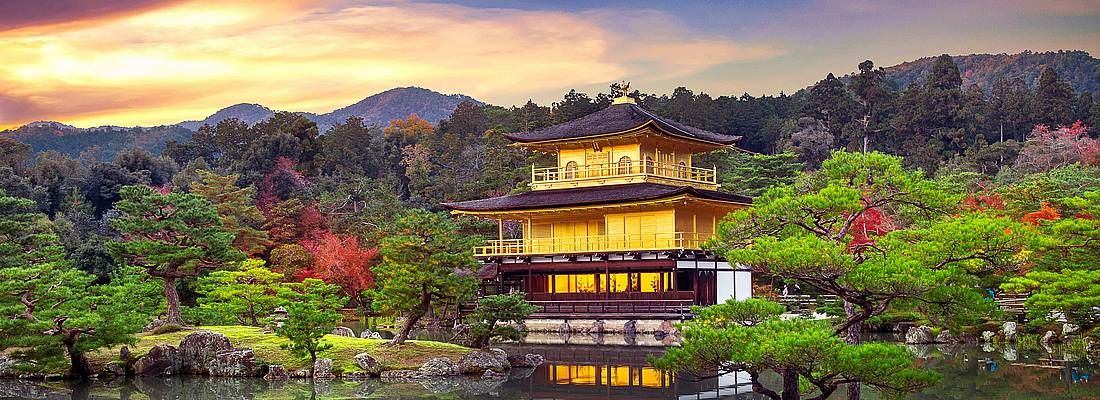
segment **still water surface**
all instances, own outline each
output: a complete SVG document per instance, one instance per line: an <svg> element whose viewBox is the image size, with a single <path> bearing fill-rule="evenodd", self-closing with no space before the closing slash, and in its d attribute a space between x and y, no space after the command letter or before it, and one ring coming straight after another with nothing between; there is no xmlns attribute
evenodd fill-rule
<svg viewBox="0 0 1100 400"><path fill-rule="evenodd" d="M504 347L510 352L542 353L548 362L536 369L514 370L507 381L500 382L464 379L443 379L409 383L384 383L378 380L313 383L306 381L271 383L258 379L209 378L193 377L141 378L111 382L78 382L50 384L46 387L29 388L15 386L27 384L0 381L0 398L105 399L465 399L611 399L635 400L656 399L763 399L760 395L751 393L746 376L735 374L700 381L655 370L648 366L647 357L662 354L661 340L640 337L634 340L611 336L601 338L578 336L563 338L531 336L528 343ZM909 348L918 358L919 366L940 372L944 376L938 385L909 397L915 399L1100 399L1100 380L1092 378L1100 369L1095 363L1056 348L1023 349L983 347L924 346ZM778 375L763 377L770 387L779 387ZM864 392L866 400L881 398L873 392Z"/></svg>

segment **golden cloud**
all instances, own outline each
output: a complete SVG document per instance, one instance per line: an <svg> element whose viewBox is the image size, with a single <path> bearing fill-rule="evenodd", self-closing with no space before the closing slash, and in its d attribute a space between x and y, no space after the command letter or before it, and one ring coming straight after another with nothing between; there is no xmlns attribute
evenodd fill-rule
<svg viewBox="0 0 1100 400"><path fill-rule="evenodd" d="M475 8L437 4L351 5L328 2L300 1L255 4L206 1L192 1L140 13L47 32L22 29L0 33L0 52L6 60L0 64L0 108L0 128L36 120L51 119L83 126L104 124L149 125L201 118L219 108L241 102L256 102L280 109L325 112L394 86L416 85L448 92L459 92L499 104L521 103L536 92L609 82L625 78L676 77L695 73L719 64L772 57L780 53L777 49L739 44L728 39L694 34L659 12L605 12L574 13Z"/></svg>

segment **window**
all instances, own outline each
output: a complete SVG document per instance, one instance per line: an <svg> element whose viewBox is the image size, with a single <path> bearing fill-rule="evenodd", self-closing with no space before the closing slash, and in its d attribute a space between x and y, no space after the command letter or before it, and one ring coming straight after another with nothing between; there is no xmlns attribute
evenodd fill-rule
<svg viewBox="0 0 1100 400"><path fill-rule="evenodd" d="M564 179L572 179L577 178L578 164L574 161L568 161L565 166L565 170Z"/></svg>
<svg viewBox="0 0 1100 400"><path fill-rule="evenodd" d="M568 274L552 275L547 277L548 293L603 293L610 292L614 293L629 292L661 292L674 290L672 272L636 272L632 273L590 274Z"/></svg>
<svg viewBox="0 0 1100 400"><path fill-rule="evenodd" d="M687 165L684 161L680 161L678 165L679 173L679 177L682 178L689 178L689 169Z"/></svg>
<svg viewBox="0 0 1100 400"><path fill-rule="evenodd" d="M652 159L649 155L645 155L643 158L643 164L645 171L645 173L650 174L654 173L654 163Z"/></svg>
<svg viewBox="0 0 1100 400"><path fill-rule="evenodd" d="M586 275L554 275L549 277L550 292L555 293L596 293L596 275L584 274Z"/></svg>
<svg viewBox="0 0 1100 400"><path fill-rule="evenodd" d="M618 164L618 174L622 175L624 174L628 174L632 172L632 161L629 156L624 156L619 159Z"/></svg>

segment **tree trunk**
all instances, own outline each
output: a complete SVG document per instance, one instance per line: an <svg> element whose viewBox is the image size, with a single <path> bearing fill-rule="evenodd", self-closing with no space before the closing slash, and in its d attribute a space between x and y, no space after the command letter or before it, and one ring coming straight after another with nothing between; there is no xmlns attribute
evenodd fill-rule
<svg viewBox="0 0 1100 400"><path fill-rule="evenodd" d="M310 378L312 379L314 375L315 371L316 361L317 359L316 350L311 349L310 352L310 357L311 361L310 368Z"/></svg>
<svg viewBox="0 0 1100 400"><path fill-rule="evenodd" d="M71 366L70 375L74 377L86 377L92 374L90 362L87 359L83 353L76 349L75 342L66 341L64 344L70 359Z"/></svg>
<svg viewBox="0 0 1100 400"><path fill-rule="evenodd" d="M30 300L31 292L32 291L28 290L23 292L20 298L21 303L24 305L24 310L22 316L23 319L30 321L35 321L36 319L34 313L36 307L34 301Z"/></svg>
<svg viewBox="0 0 1100 400"><path fill-rule="evenodd" d="M421 303L417 306L416 311L407 316L406 320L402 327L391 341L390 345L400 345L407 339L409 334L417 322L427 313L430 308L430 304L431 294L425 286L422 290Z"/></svg>
<svg viewBox="0 0 1100 400"><path fill-rule="evenodd" d="M784 390L783 388L782 400L800 400L799 381L799 375L796 370L787 367L782 373Z"/></svg>
<svg viewBox="0 0 1100 400"><path fill-rule="evenodd" d="M860 343L861 330L862 326L862 322L858 322L850 325L847 330L845 337L845 341L850 344L856 344ZM848 400L861 400L861 384L857 382L847 384L847 388ZM856 315L857 312L854 304L845 300L844 305L845 313L847 318L851 318Z"/></svg>
<svg viewBox="0 0 1100 400"><path fill-rule="evenodd" d="M761 394L767 397L772 400L781 400L781 396L777 393L763 385L759 380L759 373L756 371L748 370L748 374L749 374L753 392Z"/></svg>
<svg viewBox="0 0 1100 400"><path fill-rule="evenodd" d="M164 292L167 303L166 322L172 324L183 325L183 323L180 311L180 301L177 289L176 288L176 278L172 277L163 277L164 288Z"/></svg>

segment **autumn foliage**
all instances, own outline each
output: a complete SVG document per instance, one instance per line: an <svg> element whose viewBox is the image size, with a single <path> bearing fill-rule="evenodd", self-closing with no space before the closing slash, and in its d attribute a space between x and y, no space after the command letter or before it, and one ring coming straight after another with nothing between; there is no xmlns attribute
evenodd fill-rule
<svg viewBox="0 0 1100 400"><path fill-rule="evenodd" d="M1079 120L1069 126L1063 126L1053 129L1046 125L1036 125L1031 133L1032 137L1021 151L1015 163L1017 168L1025 172L1033 172L1048 171L1058 167L1080 162L1087 165L1100 165L1100 140L1088 136L1089 127Z"/></svg>
<svg viewBox="0 0 1100 400"><path fill-rule="evenodd" d="M851 234L853 238L848 245L849 250L855 252L860 252L864 248L874 244L874 236L882 235L895 229L893 221L878 208L869 208L853 220Z"/></svg>
<svg viewBox="0 0 1100 400"><path fill-rule="evenodd" d="M345 295L352 299L357 304L361 302L362 291L374 287L374 277L370 270L379 260L379 254L377 248L364 248L360 245L358 237L337 235L331 232L324 232L315 240L302 241L302 245L313 255L313 262L311 266L298 272L295 277L299 279L314 278L320 279L328 283L339 285Z"/></svg>
<svg viewBox="0 0 1100 400"><path fill-rule="evenodd" d="M1026 214L1021 218L1023 222L1034 225L1038 225L1042 220L1051 221L1061 219L1060 213L1047 202L1043 202L1041 206L1040 210Z"/></svg>

